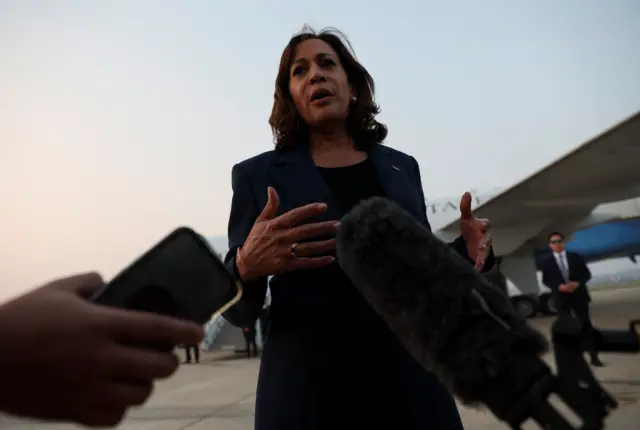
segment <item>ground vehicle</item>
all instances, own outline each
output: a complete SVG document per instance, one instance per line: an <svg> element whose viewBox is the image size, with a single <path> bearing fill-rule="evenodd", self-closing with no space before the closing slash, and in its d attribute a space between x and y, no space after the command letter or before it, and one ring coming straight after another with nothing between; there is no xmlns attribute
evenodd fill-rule
<svg viewBox="0 0 640 430"><path fill-rule="evenodd" d="M539 289L538 294L524 294L510 281L500 272L500 262L498 257L496 264L496 268L485 274L488 280L508 295L517 311L526 318L533 318L539 314L548 315L552 315L556 313L552 295L550 290L541 283L540 274L538 271L538 281Z"/></svg>

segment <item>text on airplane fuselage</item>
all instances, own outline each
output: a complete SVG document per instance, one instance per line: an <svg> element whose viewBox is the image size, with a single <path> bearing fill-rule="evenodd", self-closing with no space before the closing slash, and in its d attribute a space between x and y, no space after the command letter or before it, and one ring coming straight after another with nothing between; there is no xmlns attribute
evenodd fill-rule
<svg viewBox="0 0 640 430"><path fill-rule="evenodd" d="M428 213L433 214L442 213L455 212L459 211L459 202L451 200L443 201L435 201L432 203L427 203ZM482 198L479 196L472 196L472 206L475 207L479 206L487 198Z"/></svg>

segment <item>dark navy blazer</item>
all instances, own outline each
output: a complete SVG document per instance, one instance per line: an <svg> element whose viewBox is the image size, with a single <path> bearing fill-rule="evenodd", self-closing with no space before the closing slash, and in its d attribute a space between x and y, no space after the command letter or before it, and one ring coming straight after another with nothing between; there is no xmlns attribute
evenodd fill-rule
<svg viewBox="0 0 640 430"><path fill-rule="evenodd" d="M236 275L235 258L236 251L245 241L255 221L267 202L267 188L272 185L280 196L279 214L310 203L325 202L329 209L321 216L311 221L339 220L341 216L330 192L314 163L306 146L301 145L285 152L273 151L266 152L234 165L232 172L233 195L228 230L229 250L225 259L228 270ZM413 157L388 147L377 144L369 153L387 197L397 203L413 215L431 231L426 212L426 205L418 163ZM267 287L267 278L246 283L243 300L223 315L234 325L244 325L256 320L263 305ZM466 245L461 235L451 244L457 252L473 264L467 254ZM289 277L285 274L272 278L272 284L280 284ZM494 264L494 256L492 251L483 270L488 271Z"/></svg>
<svg viewBox="0 0 640 430"><path fill-rule="evenodd" d="M340 421L340 428L385 428L462 430L462 425L454 400L435 375L425 371L411 356L352 286L335 264L326 268L285 273L272 277L270 282L271 294L270 326L262 356L256 401L255 430L322 430L333 427ZM266 204L268 186L275 187L280 197L280 213L311 203L325 202L329 209L313 221L341 219L341 213L305 145L284 152L270 151L234 165L232 172L233 197L228 232L230 248L225 260L228 270L237 275L235 265L236 250L244 243L256 219ZM384 146L375 146L369 153L386 197L395 201L429 229L418 164L413 157ZM246 284L242 300L223 316L234 325L247 326L258 318L266 293L267 277ZM468 260L464 241L459 237L451 245ZM485 269L494 264L492 254Z"/></svg>

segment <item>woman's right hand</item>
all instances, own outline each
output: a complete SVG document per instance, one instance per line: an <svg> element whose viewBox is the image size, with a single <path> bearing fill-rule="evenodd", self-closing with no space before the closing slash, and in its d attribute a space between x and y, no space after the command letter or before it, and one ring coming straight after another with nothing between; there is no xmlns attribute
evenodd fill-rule
<svg viewBox="0 0 640 430"><path fill-rule="evenodd" d="M268 187L268 200L262 212L256 220L243 246L237 250L236 265L241 281L250 281L261 277L274 275L293 270L317 268L331 264L335 261L335 257L328 255L322 255L335 250L336 245L335 239L298 243L305 239L334 233L339 225L339 221L328 221L299 225L303 221L311 217L319 215L326 211L327 205L323 203L311 204L296 208L276 217L279 205L279 196L274 188Z"/></svg>

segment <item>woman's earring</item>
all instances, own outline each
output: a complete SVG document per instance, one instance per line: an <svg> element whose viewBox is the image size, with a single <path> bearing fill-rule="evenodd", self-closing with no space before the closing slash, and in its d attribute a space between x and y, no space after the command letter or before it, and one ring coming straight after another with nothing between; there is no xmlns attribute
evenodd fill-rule
<svg viewBox="0 0 640 430"><path fill-rule="evenodd" d="M354 104L357 102L357 97L353 96L351 98L351 103Z"/></svg>

